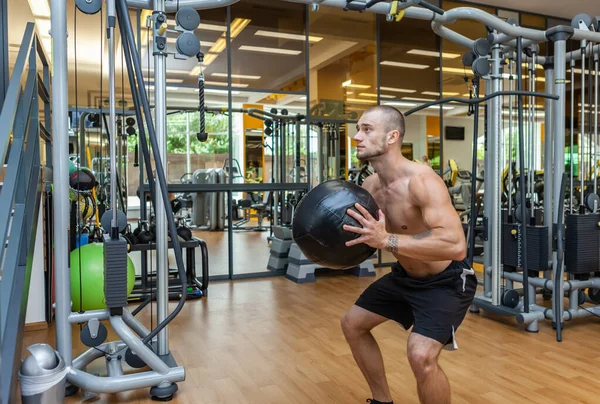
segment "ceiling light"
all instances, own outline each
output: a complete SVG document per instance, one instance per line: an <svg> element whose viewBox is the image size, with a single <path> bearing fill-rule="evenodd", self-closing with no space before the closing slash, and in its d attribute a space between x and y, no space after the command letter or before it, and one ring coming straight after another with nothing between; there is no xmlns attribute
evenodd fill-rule
<svg viewBox="0 0 600 404"><path fill-rule="evenodd" d="M48 0L28 0L32 15L35 17L41 17L50 19L51 15Z"/></svg>
<svg viewBox="0 0 600 404"><path fill-rule="evenodd" d="M351 98L347 98L346 101L347 102L360 103L373 104L377 104L377 101L375 100L368 100Z"/></svg>
<svg viewBox="0 0 600 404"><path fill-rule="evenodd" d="M413 97L402 97L402 99L409 100L421 101L428 102L432 102L437 100L432 99L428 99Z"/></svg>
<svg viewBox="0 0 600 404"><path fill-rule="evenodd" d="M471 69L465 68L461 68L443 67L442 69L443 73L452 74L469 75L473 75L473 73ZM437 67L433 70L437 71L440 71L440 67Z"/></svg>
<svg viewBox="0 0 600 404"><path fill-rule="evenodd" d="M342 83L342 87L350 88L367 89L372 87L370 85L354 84L353 85L352 80L348 80Z"/></svg>
<svg viewBox="0 0 600 404"><path fill-rule="evenodd" d="M386 105L402 107L413 107L417 105L416 103L402 102L387 102L383 104Z"/></svg>
<svg viewBox="0 0 600 404"><path fill-rule="evenodd" d="M37 18L36 17L35 21L37 28L38 26L40 36L48 37L50 34L51 27L51 23L49 19Z"/></svg>
<svg viewBox="0 0 600 404"><path fill-rule="evenodd" d="M400 62L388 61L385 61L381 62L381 65L397 67L406 68L416 69L420 69L420 70L429 68L429 66L428 65L409 63Z"/></svg>
<svg viewBox="0 0 600 404"><path fill-rule="evenodd" d="M234 78L250 80L257 80L261 79L261 76L244 75L236 74L231 74L231 77ZM210 75L217 77L228 77L227 73L213 73Z"/></svg>
<svg viewBox="0 0 600 404"><path fill-rule="evenodd" d="M275 54L286 55L292 55L296 56L302 53L302 51L293 50L277 48L261 47L255 46L243 45L239 47L239 50L251 51L256 52Z"/></svg>
<svg viewBox="0 0 600 404"><path fill-rule="evenodd" d="M444 106L441 108L444 110L450 110L454 109L454 107ZM429 106L428 109L439 109L440 107L439 105L435 105L433 106Z"/></svg>
<svg viewBox="0 0 600 404"><path fill-rule="evenodd" d="M197 29L200 30L226 32L228 27L219 25L211 24L200 23Z"/></svg>
<svg viewBox="0 0 600 404"><path fill-rule="evenodd" d="M168 83L183 83L183 79L179 79L167 78L166 81Z"/></svg>
<svg viewBox="0 0 600 404"><path fill-rule="evenodd" d="M412 49L407 52L407 54L411 54L423 56L439 57L440 53L436 51L430 51L424 50ZM443 52L442 54L442 58L447 59L454 59L459 57L462 55L453 53Z"/></svg>
<svg viewBox="0 0 600 404"><path fill-rule="evenodd" d="M231 24L230 29L230 35L232 39L237 37L243 30L251 21L250 19L237 18L236 17Z"/></svg>
<svg viewBox="0 0 600 404"><path fill-rule="evenodd" d="M205 89L204 92L210 94L220 94L227 95L228 93L228 91L227 90L209 89ZM238 95L241 93L238 91L232 91L231 94L234 95ZM199 92L199 89L195 89L196 92Z"/></svg>
<svg viewBox="0 0 600 404"><path fill-rule="evenodd" d="M422 92L421 94L425 95L438 96L441 94L438 92L430 92L426 91L428 92ZM460 94L457 92L443 92L442 94L445 96L456 96Z"/></svg>
<svg viewBox="0 0 600 404"><path fill-rule="evenodd" d="M395 92L406 93L414 93L417 91L415 90L405 89L390 87L380 87L380 90L385 91Z"/></svg>
<svg viewBox="0 0 600 404"><path fill-rule="evenodd" d="M359 96L368 97L372 97L377 98L378 96L377 94L371 93L360 93ZM383 94L379 96L382 98L393 99L397 97L390 95L383 95Z"/></svg>
<svg viewBox="0 0 600 404"><path fill-rule="evenodd" d="M214 86L218 86L225 87L229 84L227 82L207 81L205 81L205 85ZM232 83L231 87L242 88L247 88L249 85L250 84L240 83Z"/></svg>
<svg viewBox="0 0 600 404"><path fill-rule="evenodd" d="M202 66L207 67L215 61L218 56L218 54L212 53L208 53L208 54L204 56L202 64Z"/></svg>
<svg viewBox="0 0 600 404"><path fill-rule="evenodd" d="M260 30L255 32L255 36L259 36L275 38L305 41L307 36L299 34L294 34L275 32ZM309 36L309 42L314 43L320 42L324 38L313 36Z"/></svg>

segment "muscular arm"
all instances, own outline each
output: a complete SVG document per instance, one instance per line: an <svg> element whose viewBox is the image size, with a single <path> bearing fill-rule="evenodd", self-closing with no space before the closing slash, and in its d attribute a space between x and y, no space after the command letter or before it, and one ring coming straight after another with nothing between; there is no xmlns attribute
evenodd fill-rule
<svg viewBox="0 0 600 404"><path fill-rule="evenodd" d="M460 220L451 203L446 187L440 178L432 174L423 174L412 179L409 185L409 191L415 205L420 208L424 224L428 230L420 234L414 235L403 235L391 234L387 236L385 249L395 254L424 261L463 260L466 255L466 241Z"/></svg>

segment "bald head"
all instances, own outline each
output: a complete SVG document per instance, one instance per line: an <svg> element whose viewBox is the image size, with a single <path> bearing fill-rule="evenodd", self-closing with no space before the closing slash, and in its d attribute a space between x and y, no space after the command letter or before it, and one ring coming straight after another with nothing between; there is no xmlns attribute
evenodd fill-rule
<svg viewBox="0 0 600 404"><path fill-rule="evenodd" d="M403 114L396 108L391 106L383 105L379 105L370 108L366 110L364 114L378 114L378 121L383 123L386 132L390 132L396 130L399 132L399 143L401 144L403 140L405 133L405 120Z"/></svg>

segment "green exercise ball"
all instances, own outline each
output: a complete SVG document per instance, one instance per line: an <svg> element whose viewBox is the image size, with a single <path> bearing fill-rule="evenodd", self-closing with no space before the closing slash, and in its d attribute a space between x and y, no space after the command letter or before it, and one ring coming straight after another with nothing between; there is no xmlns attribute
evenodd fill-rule
<svg viewBox="0 0 600 404"><path fill-rule="evenodd" d="M70 255L72 309L74 312L106 309L106 305L104 293L104 266L103 243L90 243L73 250ZM128 256L127 261L127 292L128 296L133 290L135 279L135 268L132 261ZM82 281L80 286L80 261L81 263L81 275ZM83 302L79 299L82 294Z"/></svg>

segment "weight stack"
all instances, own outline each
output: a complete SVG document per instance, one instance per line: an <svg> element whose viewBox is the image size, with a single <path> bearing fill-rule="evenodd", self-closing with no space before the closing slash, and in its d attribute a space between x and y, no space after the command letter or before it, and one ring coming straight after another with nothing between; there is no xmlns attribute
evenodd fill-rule
<svg viewBox="0 0 600 404"><path fill-rule="evenodd" d="M548 271L548 228L544 226L527 226L528 258L528 271ZM502 264L516 268L523 268L522 254L520 254L520 239L522 228L520 224L508 223L504 223L502 229Z"/></svg>
<svg viewBox="0 0 600 404"><path fill-rule="evenodd" d="M571 273L590 273L600 271L600 250L599 246L600 240L600 214L581 215L573 214L567 217L566 222L565 261L565 271Z"/></svg>
<svg viewBox="0 0 600 404"><path fill-rule="evenodd" d="M113 240L106 236L104 242L104 291L106 304L108 309L125 307L127 303L127 241L121 237L117 240Z"/></svg>

